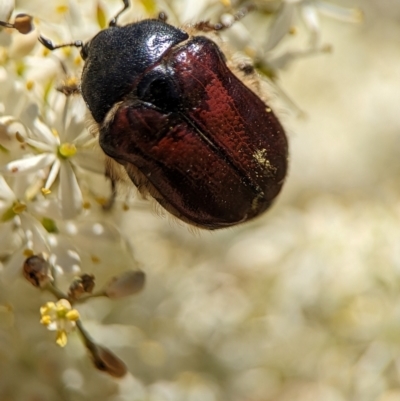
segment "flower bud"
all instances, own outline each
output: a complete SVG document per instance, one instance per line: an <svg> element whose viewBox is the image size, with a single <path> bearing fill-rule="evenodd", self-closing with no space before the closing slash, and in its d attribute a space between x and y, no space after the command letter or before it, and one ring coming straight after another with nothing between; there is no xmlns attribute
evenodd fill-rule
<svg viewBox="0 0 400 401"><path fill-rule="evenodd" d="M15 18L14 22L13 27L17 30L22 34L27 34L33 30L32 18L30 15L26 14L18 14Z"/></svg>
<svg viewBox="0 0 400 401"><path fill-rule="evenodd" d="M23 275L30 283L36 287L43 287L52 280L50 272L50 264L42 256L38 255L34 255L27 258L24 263L23 268Z"/></svg>
<svg viewBox="0 0 400 401"><path fill-rule="evenodd" d="M112 279L105 288L104 291L105 295L112 299L116 299L135 294L142 290L144 286L145 280L145 276L144 272L140 271L129 271L124 273L119 276Z"/></svg>
<svg viewBox="0 0 400 401"><path fill-rule="evenodd" d="M91 294L94 288L95 284L95 279L94 275L88 274L82 274L82 275L76 278L70 285L68 294L69 298L74 299L78 299L84 294Z"/></svg>
<svg viewBox="0 0 400 401"><path fill-rule="evenodd" d="M127 368L124 362L116 356L113 352L108 349L95 343L86 344L91 357L94 364L97 369L106 373L114 377L119 378L123 377L127 372Z"/></svg>

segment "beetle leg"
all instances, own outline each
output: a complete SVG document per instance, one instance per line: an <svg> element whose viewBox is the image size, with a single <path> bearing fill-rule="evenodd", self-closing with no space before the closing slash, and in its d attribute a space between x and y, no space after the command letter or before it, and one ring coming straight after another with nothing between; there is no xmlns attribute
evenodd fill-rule
<svg viewBox="0 0 400 401"><path fill-rule="evenodd" d="M255 70L255 67L251 64L247 62L243 62L238 65L237 64L238 69L244 73L246 75L250 75L254 74Z"/></svg>
<svg viewBox="0 0 400 401"><path fill-rule="evenodd" d="M75 94L80 94L79 86L76 80L71 80L74 82L68 82L57 87L56 90L62 93L66 96L77 95Z"/></svg>
<svg viewBox="0 0 400 401"><path fill-rule="evenodd" d="M161 21L166 22L168 18L168 16L165 12L161 11L158 16L158 19Z"/></svg>
<svg viewBox="0 0 400 401"><path fill-rule="evenodd" d="M112 27L117 26L117 22L120 15L128 9L130 5L130 0L123 0L123 5L124 5L122 9L111 19L109 23L109 27Z"/></svg>
<svg viewBox="0 0 400 401"><path fill-rule="evenodd" d="M194 28L200 31L207 32L214 31L218 31L230 28L234 23L240 20L246 16L249 12L253 11L256 7L254 4L250 3L242 8L232 15L232 19L228 22L223 22L221 21L215 24L214 24L209 21L201 21L195 24L194 23Z"/></svg>
<svg viewBox="0 0 400 401"><path fill-rule="evenodd" d="M102 206L103 210L106 211L110 211L113 206L114 205L117 193L116 184L116 180L111 177L108 173L105 173L106 177L110 179L111 190L111 194L107 200Z"/></svg>

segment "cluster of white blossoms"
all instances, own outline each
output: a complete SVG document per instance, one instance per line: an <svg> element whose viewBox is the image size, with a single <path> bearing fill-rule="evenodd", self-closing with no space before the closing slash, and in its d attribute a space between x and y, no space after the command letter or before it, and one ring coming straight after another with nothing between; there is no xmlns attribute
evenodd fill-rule
<svg viewBox="0 0 400 401"><path fill-rule="evenodd" d="M25 289L28 303L43 305L33 319L29 318L29 326L41 323L51 331L56 331L56 343L64 348L67 344L68 335L77 328L84 344L97 368L117 377L125 376L126 381L119 384L119 398L102 396L104 400L220 400L224 385L215 385L216 380L224 381L224 372L215 368L217 378L200 377L187 371L175 382L155 381L155 372L167 357L157 341L143 340L147 316L144 309L133 309L143 328L124 330L121 325L105 339L115 336L127 350L127 359L133 354L128 344L136 344L144 366L142 379L139 369L134 372L138 380L129 375L123 362L110 351L94 341L82 325L81 317L88 317L89 327L102 333L93 321L106 318L109 308L100 298L117 299L139 292L144 286L144 274L138 269L132 247L139 246L128 236L126 226L140 224L144 213L154 219L134 191L126 189L107 210L113 193L105 172L104 157L97 142L85 125L86 107L81 97L76 95L67 96L56 89L64 82L78 82L83 63L77 49L69 47L50 52L37 41L39 33L55 43L68 43L74 40L87 40L104 27L122 6L121 0L58 0L47 4L38 0L22 1L0 0L0 21L10 24L0 29L0 262L1 288L5 294L1 305L11 303L13 288ZM320 15L325 15L344 21L358 21L362 18L358 10L339 7L328 1L312 0L254 0L257 9L248 16L258 23L253 26L245 20L235 21L233 16L246 2L223 0L132 0L130 9L120 17L120 24L155 15L160 11L165 11L171 23L180 25L210 18L233 27L222 34L232 47L251 59L261 74L275 82L281 69L301 57L326 51L330 47L322 43ZM177 304L184 305L176 318L188 338L178 353L184 360L187 350L203 342L205 349L218 339L218 322L225 319L227 329L241 330L237 327L250 308L247 299L221 272L221 294L207 275L209 270L200 268L191 278L181 279L182 291L169 297L169 301L161 304L153 329L156 333L164 323L162 311L169 317ZM92 373L82 372L74 365L75 357L68 356L71 367L63 367L61 383L67 383L68 391L83 391L82 378ZM163 266L166 262L160 256L146 255L155 272L147 271L145 258L139 259L150 277L147 299L150 303L162 296L167 297L169 283L165 283L165 294L152 293L151 279L157 284L158 263ZM14 26L18 12L32 15L33 29L25 35ZM238 362L229 353L236 346L233 342L220 348L220 360L233 366ZM262 372L254 368L242 381L252 383L262 379ZM40 334L30 327L25 337L25 341L44 341ZM290 39L296 36L301 22L302 43L291 46ZM21 276L35 286L36 293L21 284ZM180 334L176 332L164 335L173 347L179 345L171 338ZM250 341L257 338L258 322L253 333L242 333ZM123 312L118 318L130 325L132 317ZM96 389L94 385L84 390L96 398ZM101 290L94 289L94 277L102 283ZM147 389L140 380L154 382ZM97 303L97 309L87 306L90 302ZM236 387L227 385L231 396ZM9 309L0 309L0 313L7 315ZM153 236L149 233L145 239L151 241ZM210 302L215 308L214 312L209 310ZM229 312L232 304L236 312ZM195 321L187 317L196 315ZM132 389L137 392L130 398Z"/></svg>

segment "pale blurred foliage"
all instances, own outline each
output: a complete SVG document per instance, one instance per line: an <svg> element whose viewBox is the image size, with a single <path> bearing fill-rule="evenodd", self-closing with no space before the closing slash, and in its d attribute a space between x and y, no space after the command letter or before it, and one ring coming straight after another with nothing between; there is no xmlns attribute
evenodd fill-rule
<svg viewBox="0 0 400 401"><path fill-rule="evenodd" d="M400 0L360 0L351 4L360 6L365 14L364 25L353 25L322 18L322 39L333 46L333 52L299 60L280 74L279 83L304 113L302 117L288 111L282 112L290 143L290 174L280 198L267 214L251 223L232 229L215 232L191 232L185 227L158 216L143 202L127 212L115 211L112 216L128 239L137 263L147 274L146 288L140 295L115 301L95 300L79 307L86 328L97 341L111 349L128 364L130 375L118 380L108 377L93 368L77 335L70 337L66 348L58 349L51 334L39 324L39 306L50 299L22 279L0 289L0 401L62 401L66 400L145 401L392 401L400 400L400 113ZM125 243L92 243L97 259L82 257L82 270L95 274L99 283L125 268ZM18 6L34 14L24 0Z"/></svg>

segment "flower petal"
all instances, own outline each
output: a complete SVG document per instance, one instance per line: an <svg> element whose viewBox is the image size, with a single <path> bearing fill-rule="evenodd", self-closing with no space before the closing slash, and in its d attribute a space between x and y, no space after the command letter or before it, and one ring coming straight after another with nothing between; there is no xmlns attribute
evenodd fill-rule
<svg viewBox="0 0 400 401"><path fill-rule="evenodd" d="M13 253L9 260L5 263L3 272L2 277L6 283L11 283L16 280L19 275L22 274L22 267L24 262L26 258L25 252L26 248L25 244L18 249L18 250Z"/></svg>
<svg viewBox="0 0 400 401"><path fill-rule="evenodd" d="M72 167L68 161L62 161L60 167L60 183L58 195L59 201L60 199L62 217L65 219L71 219L77 216L81 212L83 202L81 190Z"/></svg>
<svg viewBox="0 0 400 401"><path fill-rule="evenodd" d="M57 177L60 170L60 160L58 159L56 159L52 166L48 176L46 182L44 186L45 189L49 189L52 185Z"/></svg>
<svg viewBox="0 0 400 401"><path fill-rule="evenodd" d="M332 18L342 21L347 22L358 23L362 22L363 18L363 12L358 8L350 8L338 6L338 5L323 1L318 1L315 5L319 10L323 14Z"/></svg>
<svg viewBox="0 0 400 401"><path fill-rule="evenodd" d="M58 235L49 235L49 241L53 258L52 261L56 268L59 273L67 274L72 275L76 275L80 273L81 269L81 260L79 255L72 241L68 238L63 235L58 234Z"/></svg>
<svg viewBox="0 0 400 401"><path fill-rule="evenodd" d="M39 114L38 104L30 103L21 111L19 118L21 122L25 125L29 127L33 127L33 122L37 117Z"/></svg>
<svg viewBox="0 0 400 401"><path fill-rule="evenodd" d="M97 151L93 149L79 149L73 160L74 164L86 170L96 173L104 175L105 173L105 160L104 155Z"/></svg>
<svg viewBox="0 0 400 401"><path fill-rule="evenodd" d="M9 186L5 180L3 176L0 175L0 200L11 202L15 200L15 196L14 193Z"/></svg>
<svg viewBox="0 0 400 401"><path fill-rule="evenodd" d="M70 121L65 130L63 141L68 142L74 142L75 139L80 135L83 130L84 132L84 122L74 116L72 116Z"/></svg>
<svg viewBox="0 0 400 401"><path fill-rule="evenodd" d="M290 30L292 26L294 15L295 8L296 4L292 3L283 2L280 10L278 14L274 20L269 30L269 37L264 49L267 52L273 49L283 38Z"/></svg>
<svg viewBox="0 0 400 401"><path fill-rule="evenodd" d="M321 34L319 17L316 8L312 5L305 5L301 7L301 13L306 26L310 31L311 36L310 41L310 47L313 49L317 47L319 43L320 39L320 32Z"/></svg>
<svg viewBox="0 0 400 401"><path fill-rule="evenodd" d="M14 0L3 0L0 4L0 20L4 21L8 21L10 17L15 6L15 4Z"/></svg>
<svg viewBox="0 0 400 401"><path fill-rule="evenodd" d="M50 153L54 151L54 146L50 144L39 141L34 139L28 138L27 139L26 137L25 142L32 147L44 152L48 152Z"/></svg>
<svg viewBox="0 0 400 401"><path fill-rule="evenodd" d="M39 221L29 214L27 213L22 213L20 216L21 223L21 227L23 230L27 239L27 246L36 254L43 252L49 254L49 246L47 240L47 232Z"/></svg>
<svg viewBox="0 0 400 401"><path fill-rule="evenodd" d="M48 126L40 121L41 120L36 119L34 122L33 126L32 139L35 139L41 142L46 143L50 145L55 148L59 145L60 141L59 137L52 132Z"/></svg>
<svg viewBox="0 0 400 401"><path fill-rule="evenodd" d="M41 155L31 156L26 158L13 161L0 168L0 172L4 174L14 175L27 174L35 172L48 166L54 162L56 156L53 154L44 153L46 154L39 154Z"/></svg>

